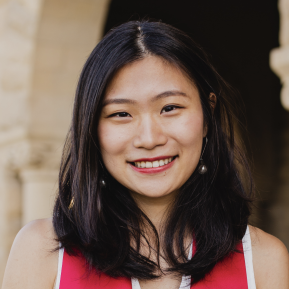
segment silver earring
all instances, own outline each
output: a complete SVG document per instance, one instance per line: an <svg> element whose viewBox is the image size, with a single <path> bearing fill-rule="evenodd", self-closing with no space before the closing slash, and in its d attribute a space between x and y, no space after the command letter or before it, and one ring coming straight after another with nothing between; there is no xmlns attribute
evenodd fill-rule
<svg viewBox="0 0 289 289"><path fill-rule="evenodd" d="M208 169L202 158L204 152L207 145L208 139L206 136L206 141L203 151L202 151L199 163L198 170L199 174L203 174L207 173Z"/></svg>
<svg viewBox="0 0 289 289"><path fill-rule="evenodd" d="M106 185L106 184L104 180L105 179L101 179L101 187L105 187Z"/></svg>

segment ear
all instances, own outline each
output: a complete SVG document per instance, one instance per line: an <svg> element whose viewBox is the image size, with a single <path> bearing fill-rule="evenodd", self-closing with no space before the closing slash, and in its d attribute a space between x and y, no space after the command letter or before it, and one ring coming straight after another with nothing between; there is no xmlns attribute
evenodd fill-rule
<svg viewBox="0 0 289 289"><path fill-rule="evenodd" d="M217 100L217 98L215 94L211 92L209 96L209 101L211 109L212 114L214 114L214 110L216 106ZM206 123L204 124L203 137L206 137L208 129L208 124Z"/></svg>

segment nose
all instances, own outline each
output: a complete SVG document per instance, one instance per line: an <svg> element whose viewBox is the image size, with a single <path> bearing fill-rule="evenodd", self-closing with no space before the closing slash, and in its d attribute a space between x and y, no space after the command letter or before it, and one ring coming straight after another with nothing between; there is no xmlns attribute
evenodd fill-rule
<svg viewBox="0 0 289 289"><path fill-rule="evenodd" d="M136 133L133 142L134 147L139 148L144 148L150 150L151 150L157 146L160 146L165 145L167 141L167 137L163 130L162 126L158 121L154 119L149 115L148 115L144 117L143 117L136 129Z"/></svg>

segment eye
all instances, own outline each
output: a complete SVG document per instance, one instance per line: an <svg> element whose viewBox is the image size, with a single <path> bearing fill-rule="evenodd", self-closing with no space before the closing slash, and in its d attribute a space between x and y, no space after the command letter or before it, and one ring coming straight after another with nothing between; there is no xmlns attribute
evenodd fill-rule
<svg viewBox="0 0 289 289"><path fill-rule="evenodd" d="M161 112L169 112L173 110L176 110L178 108L182 108L180 106L172 105L168 105L164 107Z"/></svg>
<svg viewBox="0 0 289 289"><path fill-rule="evenodd" d="M117 112L119 113L115 113L109 116L110 117L118 117L123 118L129 116L131 116L126 112Z"/></svg>

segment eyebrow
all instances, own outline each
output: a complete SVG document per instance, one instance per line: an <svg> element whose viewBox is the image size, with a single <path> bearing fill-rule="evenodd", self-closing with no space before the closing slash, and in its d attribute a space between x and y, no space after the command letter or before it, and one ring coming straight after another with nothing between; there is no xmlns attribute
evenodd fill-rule
<svg viewBox="0 0 289 289"><path fill-rule="evenodd" d="M171 96L182 96L187 97L189 96L185 93L177 90L173 90L169 91L166 91L159 94L153 97L151 100L153 102L158 100L164 98ZM131 99L121 98L115 98L111 99L108 99L103 101L103 107L110 104L135 104L138 102L136 101Z"/></svg>

